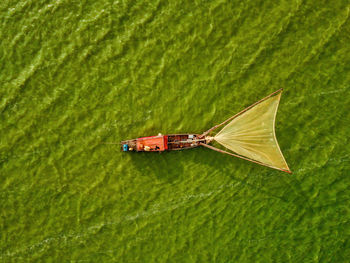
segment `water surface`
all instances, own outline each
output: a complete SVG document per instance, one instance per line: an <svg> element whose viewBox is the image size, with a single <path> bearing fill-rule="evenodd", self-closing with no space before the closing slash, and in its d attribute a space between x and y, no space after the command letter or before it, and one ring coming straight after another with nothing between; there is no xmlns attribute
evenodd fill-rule
<svg viewBox="0 0 350 263"><path fill-rule="evenodd" d="M0 244L0 261L7 262L347 262L350 254L350 180L349 174L350 95L350 30L348 1L149 1L131 1L5 0L0 3ZM108 143L149 135L184 132L201 133L279 88L284 88L277 119L276 131L280 146L293 173L290 175L202 148L180 152L127 154L120 152L118 145Z"/></svg>

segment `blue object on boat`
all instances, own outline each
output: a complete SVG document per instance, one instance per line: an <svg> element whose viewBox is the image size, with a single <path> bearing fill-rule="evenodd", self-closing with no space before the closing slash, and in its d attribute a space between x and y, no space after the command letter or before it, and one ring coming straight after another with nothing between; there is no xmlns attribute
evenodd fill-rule
<svg viewBox="0 0 350 263"><path fill-rule="evenodd" d="M124 144L123 147L123 151L128 151L129 149L129 148L128 144Z"/></svg>

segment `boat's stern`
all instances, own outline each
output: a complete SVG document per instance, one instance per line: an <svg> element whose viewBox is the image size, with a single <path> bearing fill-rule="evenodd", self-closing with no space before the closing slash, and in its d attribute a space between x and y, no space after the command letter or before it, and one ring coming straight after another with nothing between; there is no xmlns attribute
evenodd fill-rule
<svg viewBox="0 0 350 263"><path fill-rule="evenodd" d="M131 139L133 140L129 140L123 141L121 143L121 150L125 152L132 151L136 151L137 139Z"/></svg>

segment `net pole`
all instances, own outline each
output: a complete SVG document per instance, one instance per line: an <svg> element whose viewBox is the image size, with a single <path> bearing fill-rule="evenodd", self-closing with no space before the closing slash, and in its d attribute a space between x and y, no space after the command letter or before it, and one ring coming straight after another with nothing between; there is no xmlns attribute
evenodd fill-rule
<svg viewBox="0 0 350 263"><path fill-rule="evenodd" d="M199 143L199 145L203 146L218 152L226 154L242 159L258 164L264 166L275 169L285 172L289 173L289 174L293 173L289 170L286 170L279 168L268 165L251 159L241 156L237 154L231 153L217 148L207 144L203 143Z"/></svg>
<svg viewBox="0 0 350 263"><path fill-rule="evenodd" d="M212 131L225 124L230 121L239 116L253 107L269 98L282 91L283 91L283 88L280 89L272 93L266 97L258 101L246 108L240 112L229 118L223 122L211 128L199 136L199 138L203 138L204 137Z"/></svg>

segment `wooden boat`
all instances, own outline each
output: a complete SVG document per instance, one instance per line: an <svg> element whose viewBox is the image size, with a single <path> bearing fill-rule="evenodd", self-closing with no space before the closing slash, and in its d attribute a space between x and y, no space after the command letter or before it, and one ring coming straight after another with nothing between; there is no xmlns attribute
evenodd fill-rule
<svg viewBox="0 0 350 263"><path fill-rule="evenodd" d="M223 153L256 163L265 166L286 172L291 173L279 147L275 134L275 120L282 90L282 88L259 101L255 103L221 123L211 128L202 134L190 133L165 135L159 134L156 136L143 137L135 139L127 140L121 142L121 149L125 152L133 151L138 152L159 152L189 149L201 146ZM224 146L228 151L217 148L209 144L215 141ZM209 136L209 134L226 123L227 124L215 136Z"/></svg>
<svg viewBox="0 0 350 263"><path fill-rule="evenodd" d="M205 143L205 139L200 139L198 134L179 134L165 135L159 134L156 136L143 137L135 139L123 141L121 143L123 151L131 151L144 152L142 151L151 152L160 152L174 150L181 150L194 148L200 146L201 142Z"/></svg>

